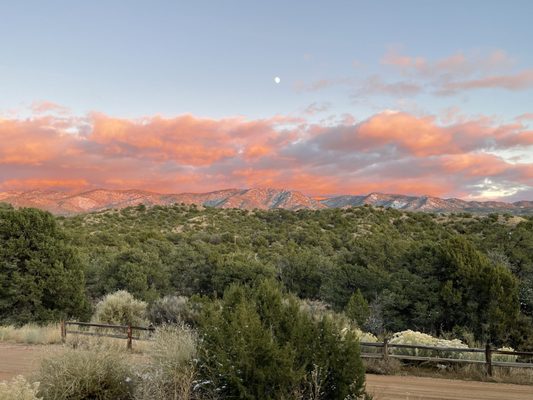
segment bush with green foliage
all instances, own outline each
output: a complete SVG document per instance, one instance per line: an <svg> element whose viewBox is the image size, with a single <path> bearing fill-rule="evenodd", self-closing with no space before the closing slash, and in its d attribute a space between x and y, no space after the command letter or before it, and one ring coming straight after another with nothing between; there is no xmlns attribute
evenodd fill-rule
<svg viewBox="0 0 533 400"><path fill-rule="evenodd" d="M327 316L317 320L301 309L298 300L291 296L283 296L279 286L271 281L264 281L255 288L233 284L226 290L221 300L204 304L200 320L199 374L205 384L204 389L218 392L222 397L260 400L277 399L310 398L314 392L319 391L324 399L360 398L365 396L364 369L360 358L358 340L353 332L345 331Z"/></svg>
<svg viewBox="0 0 533 400"><path fill-rule="evenodd" d="M135 299L131 294L126 291L121 290L107 295L97 304L93 317L93 321L98 323L109 324L140 326L146 325L146 315L147 305L145 302Z"/></svg>
<svg viewBox="0 0 533 400"><path fill-rule="evenodd" d="M345 312L348 317L352 320L356 322L359 327L363 327L370 315L370 311L368 303L358 288L357 291L351 296L349 301L345 308Z"/></svg>
<svg viewBox="0 0 533 400"><path fill-rule="evenodd" d="M151 323L155 325L186 323L191 323L191 310L188 303L188 298L184 296L177 296L169 295L157 300L150 305L148 313L148 317Z"/></svg>
<svg viewBox="0 0 533 400"><path fill-rule="evenodd" d="M49 213L34 209L23 209L17 210L0 208L0 323L6 324L43 323L70 317L82 318L87 316L89 309L84 290L85 284L83 269L77 251L66 242L65 235L53 216Z"/></svg>

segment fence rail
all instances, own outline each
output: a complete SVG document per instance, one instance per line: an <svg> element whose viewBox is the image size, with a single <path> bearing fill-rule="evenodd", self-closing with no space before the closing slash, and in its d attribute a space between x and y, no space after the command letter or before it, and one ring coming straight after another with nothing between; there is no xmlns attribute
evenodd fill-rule
<svg viewBox="0 0 533 400"><path fill-rule="evenodd" d="M360 352L363 358L386 359L391 358L412 361L466 363L471 364L484 364L488 375L492 377L493 371L492 366L502 367L523 368L533 368L533 362L513 362L493 361L493 354L511 355L517 357L522 357L533 358L533 352L528 352L501 350L495 349L488 343L484 349L478 348L458 348L438 347L422 345L413 345L389 343L387 339L383 342L360 342L361 348L368 347L380 348L381 352L371 353ZM442 357L437 355L444 352L451 353L484 353L484 360L476 360L460 358ZM400 349L427 350L436 352L437 356L425 356L402 354L396 354L390 350L395 348Z"/></svg>
<svg viewBox="0 0 533 400"><path fill-rule="evenodd" d="M61 328L61 333L62 343L66 342L67 334L90 336L105 337L123 339L127 340L127 348L132 350L133 344L133 340L147 340L134 335L134 331L147 332L151 335L155 330L155 328L150 326L146 327L127 325L122 325L104 324L70 321L62 321L60 326ZM103 331L92 332L85 330L80 330L79 329L88 328L108 329L122 332L122 334L111 333ZM70 326L78 326L78 330L71 330L67 328Z"/></svg>

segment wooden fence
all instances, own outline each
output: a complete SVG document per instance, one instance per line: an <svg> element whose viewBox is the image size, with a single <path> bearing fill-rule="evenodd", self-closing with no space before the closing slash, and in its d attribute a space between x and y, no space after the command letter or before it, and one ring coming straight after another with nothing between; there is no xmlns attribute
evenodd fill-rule
<svg viewBox="0 0 533 400"><path fill-rule="evenodd" d="M119 325L101 324L70 321L61 321L61 336L63 344L66 341L67 335L72 334L79 335L125 339L127 340L127 348L132 350L133 340L147 340L147 338L141 338L140 335L135 335L134 331L143 332L149 332L150 337L155 330L155 327L143 327L127 325ZM77 326L79 330L71 330L67 328L70 326ZM90 331L91 328L97 328L97 331ZM111 333L108 331L114 331L119 333Z"/></svg>
<svg viewBox="0 0 533 400"><path fill-rule="evenodd" d="M533 368L533 352L524 352L500 350L494 348L488 343L484 349L476 348L457 348L439 347L420 345L393 344L386 340L383 342L360 342L361 350L361 356L364 358L374 358L383 359L394 358L402 360L417 361L451 363L482 364L486 365L487 375L492 376L493 372L493 366L519 368ZM457 358L445 357L439 356L443 353L484 353L483 360L476 360L465 358ZM425 356L401 354L394 354L390 349L412 349L416 355L417 350L424 350L434 352L438 356ZM497 354L509 355L529 359L529 362L512 362L494 361L492 356ZM364 348L370 348L381 349L375 352L364 352Z"/></svg>

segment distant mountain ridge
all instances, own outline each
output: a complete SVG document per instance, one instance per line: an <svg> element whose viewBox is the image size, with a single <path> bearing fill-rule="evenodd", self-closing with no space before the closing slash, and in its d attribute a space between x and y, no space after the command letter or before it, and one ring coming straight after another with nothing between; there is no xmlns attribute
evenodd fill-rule
<svg viewBox="0 0 533 400"><path fill-rule="evenodd" d="M250 189L228 189L204 193L164 194L141 190L119 190L97 189L75 193L68 193L57 191L36 190L21 192L0 192L0 202L8 203L16 207L34 207L49 211L58 215L70 215L116 208L122 208L143 204L148 206L181 203L221 208L260 209L274 209L279 208L291 210L306 209L340 208L366 205L379 206L409 211L440 212L446 213L455 212L489 213L494 212L517 214L533 214L533 201L523 201L512 203L492 201L467 201L453 198L445 199L428 196L413 196L393 194L372 193L368 195L348 195L314 198L297 191L269 188L254 188Z"/></svg>

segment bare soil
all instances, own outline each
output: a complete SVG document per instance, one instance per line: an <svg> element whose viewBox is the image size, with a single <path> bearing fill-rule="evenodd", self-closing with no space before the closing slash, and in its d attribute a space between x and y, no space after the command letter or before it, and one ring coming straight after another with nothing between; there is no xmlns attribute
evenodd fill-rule
<svg viewBox="0 0 533 400"><path fill-rule="evenodd" d="M367 374L367 387L369 392L374 395L374 400L533 400L533 386L454 380L422 377L374 375ZM19 374L28 376L37 369L40 359L54 346L22 345L16 344L0 343L0 380L8 380Z"/></svg>
<svg viewBox="0 0 533 400"><path fill-rule="evenodd" d="M533 400L533 386L459 380L406 376L398 376L376 375L367 374L367 388L370 393L374 395L374 400Z"/></svg>
<svg viewBox="0 0 533 400"><path fill-rule="evenodd" d="M51 348L52 346L29 345L25 345L4 343L0 343L0 380L8 380L17 375L22 375L27 376L37 369L42 355L46 348Z"/></svg>

